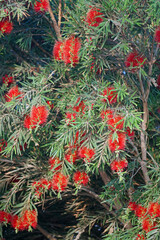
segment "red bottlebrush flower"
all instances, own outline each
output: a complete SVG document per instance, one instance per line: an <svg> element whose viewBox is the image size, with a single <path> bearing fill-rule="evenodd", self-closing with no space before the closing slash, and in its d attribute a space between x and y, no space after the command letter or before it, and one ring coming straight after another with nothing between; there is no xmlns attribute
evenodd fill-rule
<svg viewBox="0 0 160 240"><path fill-rule="evenodd" d="M45 102L49 105L50 109L53 109L54 105L51 101L47 101Z"/></svg>
<svg viewBox="0 0 160 240"><path fill-rule="evenodd" d="M11 222L11 214L8 213L4 211L0 211L0 223L7 223Z"/></svg>
<svg viewBox="0 0 160 240"><path fill-rule="evenodd" d="M103 14L99 11L101 10L97 8L92 7L94 8L91 7L91 8L88 12L85 20L89 25L90 26L96 27L99 26L100 23L103 22L103 17L102 19Z"/></svg>
<svg viewBox="0 0 160 240"><path fill-rule="evenodd" d="M110 104L115 103L117 102L117 98L116 89L115 91L114 87L109 87L105 89L104 90L102 94L104 97L105 95L105 98L101 100L104 102L107 102L107 99Z"/></svg>
<svg viewBox="0 0 160 240"><path fill-rule="evenodd" d="M155 34L155 41L159 43L160 45L160 26L156 29Z"/></svg>
<svg viewBox="0 0 160 240"><path fill-rule="evenodd" d="M49 160L49 162L51 170L57 171L61 169L62 165L61 167L62 163L58 157L54 158L52 156Z"/></svg>
<svg viewBox="0 0 160 240"><path fill-rule="evenodd" d="M51 183L53 190L55 190L59 192L60 191L64 191L66 189L68 182L68 177L59 172L60 173L57 173L54 175Z"/></svg>
<svg viewBox="0 0 160 240"><path fill-rule="evenodd" d="M24 97L19 95L23 95L22 94L21 90L20 92L18 86L15 86L13 87L9 90L7 94L5 94L5 98L7 102L9 102L13 100L15 98L19 99Z"/></svg>
<svg viewBox="0 0 160 240"><path fill-rule="evenodd" d="M4 19L0 21L0 31L4 34L10 34L13 29L13 23L11 22L7 19Z"/></svg>
<svg viewBox="0 0 160 240"><path fill-rule="evenodd" d="M101 118L104 119L108 120L113 118L113 116L114 112L111 110L103 110L101 113Z"/></svg>
<svg viewBox="0 0 160 240"><path fill-rule="evenodd" d="M126 59L125 64L126 67L131 67L131 71L133 72L137 70L136 69L143 66L146 62L143 56L138 54L135 50L134 52L129 53L129 54Z"/></svg>
<svg viewBox="0 0 160 240"><path fill-rule="evenodd" d="M108 145L109 149L113 152L117 150L123 150L125 148L126 140L126 134L123 132L117 132L117 139L114 139L113 141L113 133L110 134L108 138Z"/></svg>
<svg viewBox="0 0 160 240"><path fill-rule="evenodd" d="M134 202L129 202L128 208L132 211L135 211L138 205Z"/></svg>
<svg viewBox="0 0 160 240"><path fill-rule="evenodd" d="M74 173L73 178L74 182L79 185L87 185L89 181L89 176L84 172L83 172L78 171Z"/></svg>
<svg viewBox="0 0 160 240"><path fill-rule="evenodd" d="M136 240L145 240L146 239L144 235L143 234L139 235L141 234L138 234Z"/></svg>
<svg viewBox="0 0 160 240"><path fill-rule="evenodd" d="M56 60L63 60L63 42L57 41L56 42L53 49L53 55Z"/></svg>
<svg viewBox="0 0 160 240"><path fill-rule="evenodd" d="M34 210L27 210L24 212L24 216L23 214L24 223L25 223L27 230L30 225L31 227L36 228L37 224L37 212Z"/></svg>
<svg viewBox="0 0 160 240"><path fill-rule="evenodd" d="M73 113L67 112L66 115L66 122L68 126L70 123L76 122L75 121L77 114L78 113Z"/></svg>
<svg viewBox="0 0 160 240"><path fill-rule="evenodd" d="M75 153L71 153L65 154L65 158L69 163L74 164L75 162L78 158L78 152L76 151L73 152Z"/></svg>
<svg viewBox="0 0 160 240"><path fill-rule="evenodd" d="M48 11L49 5L49 4L48 0L39 0L35 2L34 6L34 10L37 12L44 12Z"/></svg>
<svg viewBox="0 0 160 240"><path fill-rule="evenodd" d="M83 158L88 161L89 161L93 158L95 154L95 150L93 149L89 149L86 147L81 147L80 149L79 147L78 153L79 157Z"/></svg>
<svg viewBox="0 0 160 240"><path fill-rule="evenodd" d="M146 219L143 219L142 224L143 231L144 230L147 232L154 230L152 229L156 229L155 226L158 225L154 222L152 222L152 220L148 218L144 218Z"/></svg>
<svg viewBox="0 0 160 240"><path fill-rule="evenodd" d="M79 51L81 47L81 44L79 38L74 38L76 37L72 36L70 38L66 40L63 44L63 60L65 63L66 64L70 64L70 63L74 65L79 62Z"/></svg>
<svg viewBox="0 0 160 240"><path fill-rule="evenodd" d="M19 231L28 230L30 226L31 227L36 228L37 224L37 214L35 210L27 210L22 214L24 215L20 216L15 215L12 217L11 224L13 228L19 230Z"/></svg>
<svg viewBox="0 0 160 240"><path fill-rule="evenodd" d="M157 87L160 91L160 74L157 79L157 84L158 86Z"/></svg>
<svg viewBox="0 0 160 240"><path fill-rule="evenodd" d="M124 117L116 115L113 115L113 118L111 118L107 120L108 128L109 129L113 131L114 130L119 129L119 130L123 129L124 123L124 119L123 121Z"/></svg>
<svg viewBox="0 0 160 240"><path fill-rule="evenodd" d="M128 127L126 129L127 134L130 138L130 139L134 140L134 135L135 135L134 131L130 131L132 130Z"/></svg>
<svg viewBox="0 0 160 240"><path fill-rule="evenodd" d="M83 114L86 113L84 111L86 107L86 105L84 104L84 101L80 101L80 98L78 98L76 104L79 102L79 104L76 106L73 107L73 111L76 111L76 112L82 112ZM80 102L79 101L80 101Z"/></svg>
<svg viewBox="0 0 160 240"><path fill-rule="evenodd" d="M23 147L21 144L20 146L20 150L23 151L27 148L27 143L24 143Z"/></svg>
<svg viewBox="0 0 160 240"><path fill-rule="evenodd" d="M147 212L147 209L144 207L140 205L137 205L136 209L135 210L135 215L140 218L144 218Z"/></svg>
<svg viewBox="0 0 160 240"><path fill-rule="evenodd" d="M126 159L122 160L119 160L121 161L115 160L113 161L110 166L111 166L111 169L112 171L121 172L128 166L128 163Z"/></svg>
<svg viewBox="0 0 160 240"><path fill-rule="evenodd" d="M33 186L36 193L34 194L39 198L41 196L44 191L45 190L49 190L51 187L50 182L46 179L43 178L38 181L33 182L32 185Z"/></svg>
<svg viewBox="0 0 160 240"><path fill-rule="evenodd" d="M35 125L34 127L32 120L31 122L31 117L28 115L27 114L24 120L24 127L28 129L32 128L31 129L37 128L36 127Z"/></svg>
<svg viewBox="0 0 160 240"><path fill-rule="evenodd" d="M156 202L151 202L148 207L148 214L152 217L160 217L160 204Z"/></svg>
<svg viewBox="0 0 160 240"><path fill-rule="evenodd" d="M2 77L2 80L3 82L7 87L11 85L14 81L12 76L4 75L6 76Z"/></svg>
<svg viewBox="0 0 160 240"><path fill-rule="evenodd" d="M49 113L46 107L47 106L39 106L37 107L33 106L31 112L31 116L30 114L31 118L31 123L32 121L34 125L38 125L37 124L41 125L47 121L47 116L48 118Z"/></svg>
<svg viewBox="0 0 160 240"><path fill-rule="evenodd" d="M1 139L0 142L0 154L7 146L7 141L6 141L3 139Z"/></svg>

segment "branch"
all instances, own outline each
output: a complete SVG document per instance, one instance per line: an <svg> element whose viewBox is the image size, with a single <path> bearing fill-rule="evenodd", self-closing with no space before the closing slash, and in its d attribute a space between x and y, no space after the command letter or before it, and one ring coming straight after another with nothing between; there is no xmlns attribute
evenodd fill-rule
<svg viewBox="0 0 160 240"><path fill-rule="evenodd" d="M61 24L62 12L62 0L59 0L59 8L58 21L58 26L60 29Z"/></svg>
<svg viewBox="0 0 160 240"><path fill-rule="evenodd" d="M56 32L56 35L59 41L61 39L60 28L57 24L57 23L52 10L50 4L50 3L48 0L49 4L48 10L53 23L55 32Z"/></svg>
<svg viewBox="0 0 160 240"><path fill-rule="evenodd" d="M46 55L52 58L52 55L48 53L45 49L44 50L42 46L40 46L40 45L33 37L32 40L39 49Z"/></svg>
<svg viewBox="0 0 160 240"><path fill-rule="evenodd" d="M53 235L49 233L40 226L37 224L37 228L47 239L52 240L58 240L54 237L53 236Z"/></svg>

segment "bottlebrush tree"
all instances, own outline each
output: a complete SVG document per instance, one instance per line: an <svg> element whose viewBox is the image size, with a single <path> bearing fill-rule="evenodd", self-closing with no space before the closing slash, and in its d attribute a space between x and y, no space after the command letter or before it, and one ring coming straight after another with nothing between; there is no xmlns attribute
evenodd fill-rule
<svg viewBox="0 0 160 240"><path fill-rule="evenodd" d="M7 237L6 232L13 229L17 232L16 239L24 238L25 231L32 231L36 235L38 230L49 239L83 239L87 234L96 235L104 239L159 239L160 204L159 197L159 186L160 176L159 163L160 127L159 123L160 115L159 107L160 101L159 79L160 71L159 53L160 39L160 4L159 0L134 1L100 0L94 1L78 0L74 1L64 0L53 0L23 1L9 0L1 1L0 22L0 57L1 61L0 74L0 183L1 189L0 210L1 238L13 239L13 233ZM70 216L72 220L63 222L63 216ZM62 229L57 228L57 218Z"/></svg>

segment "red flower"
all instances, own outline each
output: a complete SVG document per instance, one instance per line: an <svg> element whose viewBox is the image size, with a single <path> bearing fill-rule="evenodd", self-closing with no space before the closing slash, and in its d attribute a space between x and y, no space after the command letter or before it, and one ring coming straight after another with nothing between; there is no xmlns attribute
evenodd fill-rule
<svg viewBox="0 0 160 240"><path fill-rule="evenodd" d="M131 71L133 72L137 70L136 69L143 66L146 62L147 61L145 61L143 56L138 54L136 51L134 51L130 53L129 54L126 59L125 64L126 67L131 67Z"/></svg>
<svg viewBox="0 0 160 240"><path fill-rule="evenodd" d="M3 77L2 78L3 83L7 86L7 87L11 85L14 81L12 76L8 77L10 76L6 75Z"/></svg>
<svg viewBox="0 0 160 240"><path fill-rule="evenodd" d="M0 154L7 146L7 141L6 141L3 139L1 139L0 142Z"/></svg>
<svg viewBox="0 0 160 240"><path fill-rule="evenodd" d="M145 240L146 239L143 234L139 235L141 234L138 234L136 240Z"/></svg>
<svg viewBox="0 0 160 240"><path fill-rule="evenodd" d="M93 158L95 154L95 150L94 149L90 149L86 147L81 147L78 151L78 155L82 158L83 158L88 161L89 161Z"/></svg>
<svg viewBox="0 0 160 240"><path fill-rule="evenodd" d="M113 152L117 150L123 150L125 148L126 140L126 134L123 132L117 132L117 139L113 139L113 133L110 134L108 138L108 145L109 149Z"/></svg>
<svg viewBox="0 0 160 240"><path fill-rule="evenodd" d="M73 122L71 123L75 122L75 121L77 114L78 113L73 113L67 112L66 115L66 119L67 117L66 122L68 126L71 122Z"/></svg>
<svg viewBox="0 0 160 240"><path fill-rule="evenodd" d="M22 96L18 96L23 94L21 93L23 92L19 91L18 86L15 86L11 88L5 96L6 101L9 102L13 100L15 98L19 99L24 97Z"/></svg>
<svg viewBox="0 0 160 240"><path fill-rule="evenodd" d="M49 160L49 162L51 170L58 171L60 168L61 170L62 165L61 167L62 163L58 157L54 158L52 156Z"/></svg>
<svg viewBox="0 0 160 240"><path fill-rule="evenodd" d="M125 168L128 166L128 163L126 159L122 160L119 160L121 161L115 160L111 163L111 170L114 171L118 172L122 172L124 169Z"/></svg>
<svg viewBox="0 0 160 240"><path fill-rule="evenodd" d="M32 120L31 122L31 117L28 115L27 114L24 120L24 127L30 129L30 128L33 129L37 127L35 125L34 127Z"/></svg>
<svg viewBox="0 0 160 240"><path fill-rule="evenodd" d="M45 102L49 105L50 109L53 109L54 105L51 101L47 101Z"/></svg>
<svg viewBox="0 0 160 240"><path fill-rule="evenodd" d="M140 205L137 205L136 209L135 210L135 215L140 218L144 218L147 212L147 209L144 207Z"/></svg>
<svg viewBox="0 0 160 240"><path fill-rule="evenodd" d="M4 211L0 211L0 223L9 223L11 220L11 214L8 213Z"/></svg>
<svg viewBox="0 0 160 240"><path fill-rule="evenodd" d="M153 217L160 217L160 204L156 202L151 202L148 207L148 214Z"/></svg>
<svg viewBox="0 0 160 240"><path fill-rule="evenodd" d="M99 26L100 23L103 22L103 18L101 17L99 17L103 15L100 11L100 9L96 8L92 7L94 8L90 7L92 8L88 11L86 18L85 22L86 21L89 25L89 26L93 26L95 27Z"/></svg>
<svg viewBox="0 0 160 240"><path fill-rule="evenodd" d="M160 26L156 29L155 34L155 41L159 43L160 43Z"/></svg>
<svg viewBox="0 0 160 240"><path fill-rule="evenodd" d="M87 185L89 181L89 176L84 172L83 172L78 171L74 173L73 178L74 182L79 185Z"/></svg>
<svg viewBox="0 0 160 240"><path fill-rule="evenodd" d="M129 202L128 208L132 211L135 211L138 205L134 202Z"/></svg>
<svg viewBox="0 0 160 240"><path fill-rule="evenodd" d="M130 139L134 140L134 135L135 135L134 131L130 131L132 130L128 127L126 129L127 134L130 138Z"/></svg>
<svg viewBox="0 0 160 240"><path fill-rule="evenodd" d="M76 106L73 107L73 111L76 111L76 112L82 112L83 114L86 113L84 111L86 107L86 105L84 104L84 101L80 101L80 98L78 98L76 104L79 102L79 104ZM80 102L79 101L80 101Z"/></svg>
<svg viewBox="0 0 160 240"><path fill-rule="evenodd" d="M154 227L157 225L154 221L153 223L152 220L148 218L144 218L146 219L143 219L142 224L143 231L144 230L147 232L151 231L156 228Z"/></svg>
<svg viewBox="0 0 160 240"><path fill-rule="evenodd" d="M112 119L113 117L114 112L111 110L103 110L101 113L101 118L104 119L109 120L107 119Z"/></svg>
<svg viewBox="0 0 160 240"><path fill-rule="evenodd" d="M48 0L39 0L35 2L34 6L34 10L37 12L44 12L48 11L49 5L49 4Z"/></svg>
<svg viewBox="0 0 160 240"><path fill-rule="evenodd" d="M74 65L79 62L79 52L81 45L79 38L74 38L76 37L72 36L69 39L65 40L64 44L63 42L63 61L67 64L73 63L72 64Z"/></svg>
<svg viewBox="0 0 160 240"><path fill-rule="evenodd" d="M160 74L157 79L157 84L158 86L157 87L160 91Z"/></svg>
<svg viewBox="0 0 160 240"><path fill-rule="evenodd" d="M63 60L63 42L59 41L56 41L56 42L53 49L53 55L56 60Z"/></svg>
<svg viewBox="0 0 160 240"><path fill-rule="evenodd" d="M72 152L65 154L65 158L69 163L74 164L75 162L78 158L78 153L76 149L72 154Z"/></svg>
<svg viewBox="0 0 160 240"><path fill-rule="evenodd" d="M115 103L117 102L117 98L116 89L115 91L114 87L109 87L105 89L104 90L102 94L104 97L105 95L105 98L101 100L104 102L107 102L107 99L110 104Z"/></svg>
<svg viewBox="0 0 160 240"><path fill-rule="evenodd" d="M32 120L34 124L35 124L39 123L37 124L41 125L47 121L48 113L49 115L47 108L44 106L39 106L37 107L33 106L31 112L31 120Z"/></svg>
<svg viewBox="0 0 160 240"><path fill-rule="evenodd" d="M60 173L57 173L54 175L51 183L53 190L55 190L59 192L60 191L64 191L66 189L68 182L68 177L59 172Z"/></svg>
<svg viewBox="0 0 160 240"><path fill-rule="evenodd" d="M24 215L20 216L15 215L12 217L11 224L13 228L19 230L19 231L28 230L30 226L31 227L36 228L37 224L37 214L35 210L27 210L22 214Z"/></svg>
<svg viewBox="0 0 160 240"><path fill-rule="evenodd" d="M113 131L114 130L119 129L123 129L124 121L123 119L125 119L121 116L117 115L113 115L113 117L107 120L107 124L109 125L108 128L109 129Z"/></svg>
<svg viewBox="0 0 160 240"><path fill-rule="evenodd" d="M13 29L13 26L12 21L11 23L8 19L4 19L0 21L0 31L4 34L5 33L6 34L10 34Z"/></svg>

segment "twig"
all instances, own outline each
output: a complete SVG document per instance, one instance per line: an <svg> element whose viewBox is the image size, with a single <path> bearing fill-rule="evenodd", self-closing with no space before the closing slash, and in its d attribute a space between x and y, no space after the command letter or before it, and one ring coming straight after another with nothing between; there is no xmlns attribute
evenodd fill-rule
<svg viewBox="0 0 160 240"><path fill-rule="evenodd" d="M53 236L53 235L47 232L47 231L37 224L37 228L44 236L50 240L58 240L54 237Z"/></svg>
<svg viewBox="0 0 160 240"><path fill-rule="evenodd" d="M61 39L60 28L57 24L57 23L52 10L50 5L50 1L49 4L48 10L53 23L55 32L56 32L56 35L59 41Z"/></svg>
<svg viewBox="0 0 160 240"><path fill-rule="evenodd" d="M40 45L33 37L32 40L39 49L46 55L47 55L52 58L52 55L48 53L45 49L44 50L42 46L40 46Z"/></svg>
<svg viewBox="0 0 160 240"><path fill-rule="evenodd" d="M62 0L59 0L59 8L58 21L58 26L60 29L61 24L62 12Z"/></svg>

